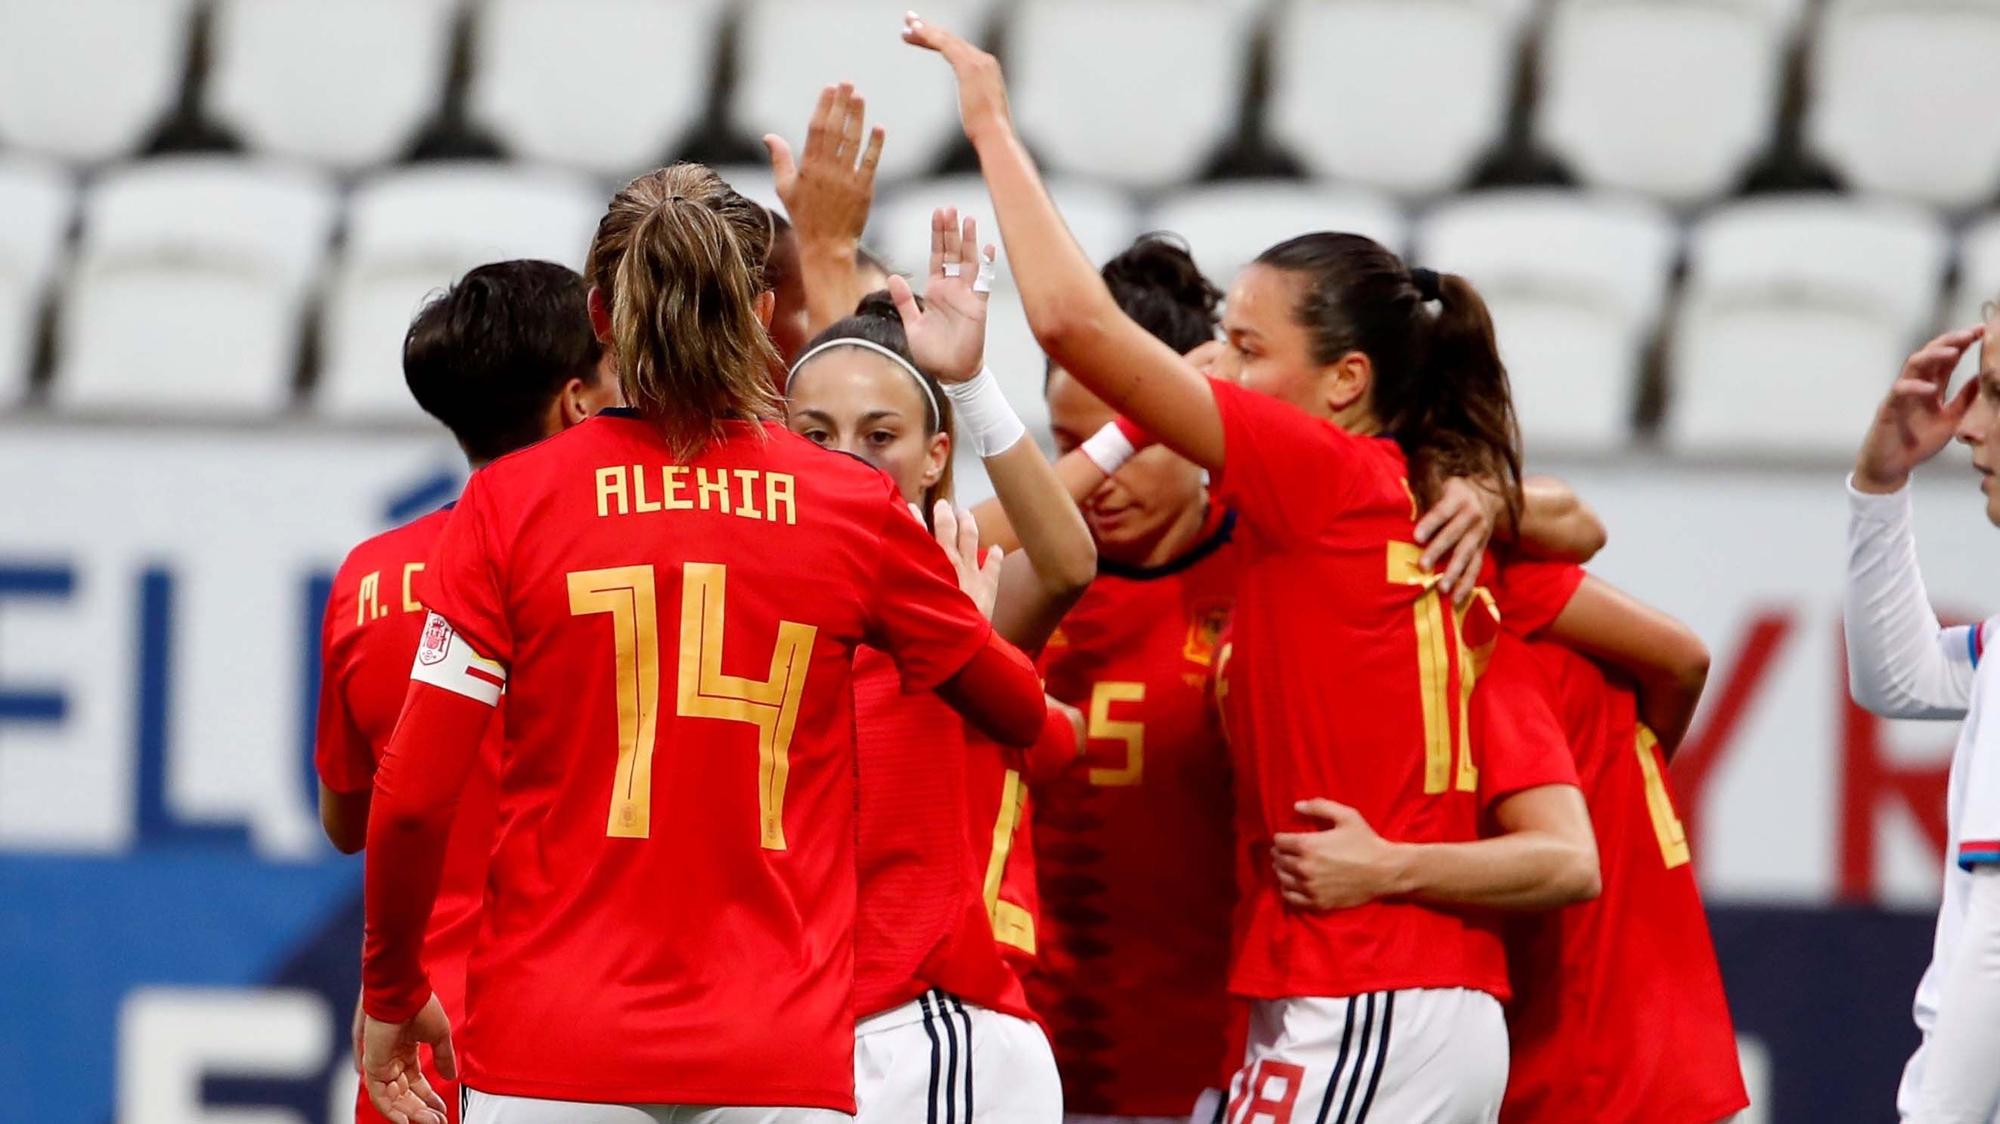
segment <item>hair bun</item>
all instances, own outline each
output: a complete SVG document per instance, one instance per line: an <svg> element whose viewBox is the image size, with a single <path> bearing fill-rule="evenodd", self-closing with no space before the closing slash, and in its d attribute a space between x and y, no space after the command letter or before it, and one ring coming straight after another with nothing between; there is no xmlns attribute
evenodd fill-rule
<svg viewBox="0 0 2000 1124"><path fill-rule="evenodd" d="M890 292L885 289L871 292L862 297L856 306L852 315L858 318L887 320L900 328L902 324L901 315ZM914 296L919 308L925 307L922 296Z"/></svg>
<svg viewBox="0 0 2000 1124"><path fill-rule="evenodd" d="M1105 265L1101 275L1114 292L1123 289L1143 289L1155 291L1177 304L1211 316L1224 295L1201 272L1184 241L1173 234L1155 233L1145 235Z"/></svg>

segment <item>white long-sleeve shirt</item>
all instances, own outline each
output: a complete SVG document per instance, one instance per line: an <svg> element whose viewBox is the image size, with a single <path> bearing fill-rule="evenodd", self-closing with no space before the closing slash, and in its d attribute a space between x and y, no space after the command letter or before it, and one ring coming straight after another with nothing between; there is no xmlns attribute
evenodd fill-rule
<svg viewBox="0 0 2000 1124"><path fill-rule="evenodd" d="M2000 1124L2000 660L1981 663L1984 641L2000 624L2000 617L1977 626L1944 628L1937 620L1919 573L1908 490L1884 497L1859 493L1850 485L1849 557L1844 607L1851 691L1858 705L1889 718L1965 719L1950 769L1947 799L1948 844L1943 891L1931 963L1919 984L1912 1013L1924 1039L1906 1067L1897 1098L1903 1120L1925 1124Z"/></svg>

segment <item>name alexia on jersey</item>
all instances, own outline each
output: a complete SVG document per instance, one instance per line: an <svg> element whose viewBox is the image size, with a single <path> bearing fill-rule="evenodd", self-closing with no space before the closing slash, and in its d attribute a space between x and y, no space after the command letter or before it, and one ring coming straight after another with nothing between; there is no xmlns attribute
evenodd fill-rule
<svg viewBox="0 0 2000 1124"><path fill-rule="evenodd" d="M594 487L598 517L696 510L709 511L750 519L796 525L794 475L752 469L694 468L684 465L615 465L595 469Z"/></svg>

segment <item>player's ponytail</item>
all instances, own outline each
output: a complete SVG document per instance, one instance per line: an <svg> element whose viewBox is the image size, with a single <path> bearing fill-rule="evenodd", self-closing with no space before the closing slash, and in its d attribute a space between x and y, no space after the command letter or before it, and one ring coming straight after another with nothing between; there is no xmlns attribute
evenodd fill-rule
<svg viewBox="0 0 2000 1124"><path fill-rule="evenodd" d="M611 341L627 401L662 429L677 458L692 459L732 421L753 421L780 416L783 408L770 379L780 361L759 314L760 272L769 251L770 220L705 166L683 163L636 178L615 196L592 245L587 269L609 312Z"/></svg>
<svg viewBox="0 0 2000 1124"><path fill-rule="evenodd" d="M1367 355L1373 369L1370 407L1382 430L1399 442L1410 462L1411 485L1421 503L1430 504L1447 477L1481 477L1499 486L1511 514L1519 515L1521 466L1520 443L1507 375L1499 356L1490 315L1476 290L1463 277L1409 269L1397 255L1370 239L1354 234L1314 233L1283 242L1260 254L1257 264L1302 275L1306 284L1295 316L1311 337L1313 361L1328 366L1352 351Z"/></svg>

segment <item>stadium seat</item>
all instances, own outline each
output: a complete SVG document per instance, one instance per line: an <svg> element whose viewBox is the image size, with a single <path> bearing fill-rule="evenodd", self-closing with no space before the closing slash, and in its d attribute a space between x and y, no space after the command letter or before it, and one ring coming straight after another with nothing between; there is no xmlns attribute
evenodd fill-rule
<svg viewBox="0 0 2000 1124"><path fill-rule="evenodd" d="M476 24L470 106L473 119L490 130L517 157L578 168L608 177L629 175L657 165L700 123L711 92L721 0L486 0Z"/></svg>
<svg viewBox="0 0 2000 1124"><path fill-rule="evenodd" d="M530 171L484 164L432 164L382 176L359 187L351 198L346 248L331 283L324 312L318 404L322 411L338 417L395 419L421 416L406 390L401 371L401 347L409 322L427 298L474 266L497 260L528 258L553 260L581 270L607 195L593 180L554 171Z"/></svg>
<svg viewBox="0 0 2000 1124"><path fill-rule="evenodd" d="M1774 455L1851 452L1857 434L1909 351L1930 329L1949 250L1945 231L1928 211L1886 201L1859 202L1833 197L1766 197L1721 210L1697 225L1690 238L1688 283L1670 342L1668 437L1680 449Z"/></svg>
<svg viewBox="0 0 2000 1124"><path fill-rule="evenodd" d="M448 65L457 0L217 0L214 18L214 55L206 92L210 116L236 131L252 149L349 168L380 164L403 154L441 102Z"/></svg>
<svg viewBox="0 0 2000 1124"><path fill-rule="evenodd" d="M0 156L0 214L7 217L0 225L0 408L18 402L26 390L44 295L69 229L74 199L72 186L67 177L50 165L17 157Z"/></svg>
<svg viewBox="0 0 2000 1124"><path fill-rule="evenodd" d="M174 105L185 70L191 0L0 0L0 145L33 150L75 161L101 161L132 153Z"/></svg>
<svg viewBox="0 0 2000 1124"><path fill-rule="evenodd" d="M1401 211L1389 200L1364 190L1285 181L1237 181L1195 188L1166 198L1149 216L1144 227L1177 234L1187 241L1199 266L1213 283L1226 290L1243 267L1270 246L1300 233L1329 230L1366 234L1400 253L1407 238L1407 223Z"/></svg>
<svg viewBox="0 0 2000 1124"><path fill-rule="evenodd" d="M1960 239L1958 281L1953 295L1946 305L1946 327L1964 327L1980 322L1985 304L2000 301L2000 213L1986 217L1963 232Z"/></svg>
<svg viewBox="0 0 2000 1124"><path fill-rule="evenodd" d="M1312 172L1403 194L1432 195L1458 187L1499 137L1505 122L1517 57L1518 7L1501 0L1304 0L1281 7L1273 40L1270 120L1273 137L1294 152Z"/></svg>
<svg viewBox="0 0 2000 1124"><path fill-rule="evenodd" d="M119 168L94 183L84 195L82 244L61 311L52 399L65 410L192 415L274 413L290 402L308 293L338 215L332 186L305 170L258 160L211 156L162 159Z"/></svg>
<svg viewBox="0 0 2000 1124"><path fill-rule="evenodd" d="M1852 188L1901 196L1935 206L1967 209L1993 201L2000 192L2000 115L1994 114L1987 76L2000 47L2000 4L1942 0L1832 0L1823 17L1813 53L1812 95L1807 112L1807 139Z"/></svg>
<svg viewBox="0 0 2000 1124"><path fill-rule="evenodd" d="M1195 177L1237 122L1246 78L1249 9L1207 0L1023 0L1012 17L1008 42L1010 99L1023 134L1054 171L1144 188L1166 187Z"/></svg>
<svg viewBox="0 0 2000 1124"><path fill-rule="evenodd" d="M787 138L798 152L817 97L826 85L852 80L866 99L868 120L886 127L887 139L878 174L887 182L932 170L959 132L957 101L951 71L939 60L902 43L897 33L906 3L883 0L747 0L738 39L739 76L733 113L736 129L753 138L774 132ZM987 6L986 0L936 0L926 5L923 15L977 40Z"/></svg>
<svg viewBox="0 0 2000 1124"><path fill-rule="evenodd" d="M1536 137L1584 183L1595 187L1643 192L1674 203L1696 203L1732 190L1774 134L1790 17L1775 0L1557 0L1543 44L1542 89L1535 121Z"/></svg>
<svg viewBox="0 0 2000 1124"><path fill-rule="evenodd" d="M984 182L975 175L924 181L904 187L878 203L871 218L868 245L879 251L891 269L920 278L928 268L930 216L935 207L954 206L978 219L980 242L998 245L1001 240ZM1137 233L1136 216L1129 198L1122 192L1087 182L1054 180L1048 186L1074 236L1093 262L1101 263L1124 249ZM995 292L1013 290L1013 278L1003 253Z"/></svg>
<svg viewBox="0 0 2000 1124"><path fill-rule="evenodd" d="M1657 327L1678 248L1677 229L1661 211L1641 201L1552 190L1519 190L1470 195L1429 214L1418 232L1418 261L1425 266L1466 276L1488 302L1511 379L1519 419L1531 453L1550 447L1612 452L1629 438L1644 349Z"/></svg>

